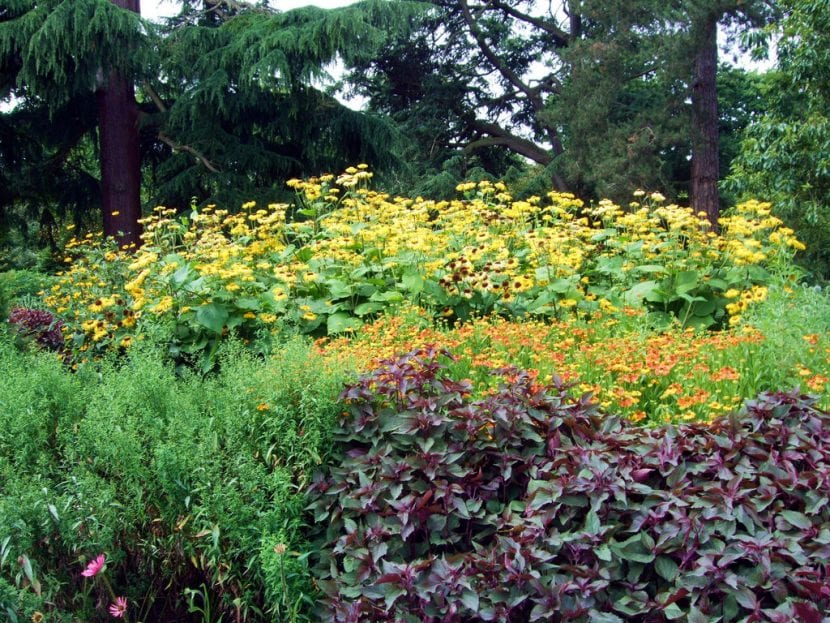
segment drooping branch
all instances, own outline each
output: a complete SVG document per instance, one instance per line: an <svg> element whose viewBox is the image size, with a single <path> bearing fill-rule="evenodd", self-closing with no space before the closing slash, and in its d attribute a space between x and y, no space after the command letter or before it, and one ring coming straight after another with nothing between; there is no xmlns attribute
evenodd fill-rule
<svg viewBox="0 0 830 623"><path fill-rule="evenodd" d="M220 169L213 165L207 157L198 150L189 145L176 143L176 142L162 132L158 132L157 136L159 140L171 147L175 151L179 151L189 153L195 157L205 168L214 173L220 173Z"/></svg>
<svg viewBox="0 0 830 623"><path fill-rule="evenodd" d="M163 132L160 131L156 134L158 139L169 146L175 151L179 151L189 153L195 157L205 168L214 173L219 173L220 171L205 155L195 148L189 145L177 143ZM154 103L159 112L166 113L168 109L161 98L152 86L146 81L142 83L142 88Z"/></svg>
<svg viewBox="0 0 830 623"><path fill-rule="evenodd" d="M560 153L554 149L553 154L531 141L515 134L493 123L480 120L472 120L471 127L485 135L466 144L464 148L465 152L470 153L478 149L493 146L503 146L515 153L525 157L543 166L548 166L553 162L554 156ZM568 189L566 182L559 175L554 173L551 177L556 190L564 191Z"/></svg>
<svg viewBox="0 0 830 623"><path fill-rule="evenodd" d="M549 152L542 149L529 140L510 134L506 133L498 136L486 136L475 140L465 145L464 151L469 153L485 147L498 146L504 146L518 154L526 157L541 165L546 166L552 162L552 157Z"/></svg>

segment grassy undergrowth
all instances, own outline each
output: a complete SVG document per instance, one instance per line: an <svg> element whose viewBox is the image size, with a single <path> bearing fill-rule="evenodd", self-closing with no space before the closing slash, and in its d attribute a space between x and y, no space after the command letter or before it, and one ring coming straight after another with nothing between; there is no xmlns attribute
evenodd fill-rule
<svg viewBox="0 0 830 623"><path fill-rule="evenodd" d="M301 601L310 590L303 554L307 549L302 530L303 490L313 470L324 460L343 376L325 369L302 342L289 343L269 362L257 361L233 345L220 354L220 372L208 377L191 373L177 374L155 348L137 348L124 359L83 367L75 374L50 355L18 353L6 335L0 342L0 482L0 611L11 620L26 621L40 611L51 621L106 620L95 583L79 575L87 562L104 552L113 589L132 604L131 620L216 620L217 613L237 614L245 620L295 620L293 613L309 606Z"/></svg>

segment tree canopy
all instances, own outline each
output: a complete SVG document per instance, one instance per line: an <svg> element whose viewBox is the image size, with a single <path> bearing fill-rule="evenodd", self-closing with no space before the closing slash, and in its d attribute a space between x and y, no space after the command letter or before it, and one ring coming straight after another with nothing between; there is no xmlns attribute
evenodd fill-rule
<svg viewBox="0 0 830 623"><path fill-rule="evenodd" d="M778 46L779 67L767 79L764 91L768 104L767 113L745 129L738 156L726 184L727 189L740 194L764 197L774 202L777 211L798 229L808 248L807 264L826 278L830 276L830 149L830 5L827 0L788 0L781 2L787 13L781 24L781 36Z"/></svg>
<svg viewBox="0 0 830 623"><path fill-rule="evenodd" d="M763 2L700 2L664 3L647 0L632 2L566 2L545 5L525 0L474 2L470 0L434 0L433 11L421 17L420 27L353 73L356 88L371 99L372 109L405 120L406 127L423 133L424 162L454 149L484 159L483 163L509 165L511 161L490 159L486 152L496 146L536 163L557 187L589 196L608 196L623 201L638 187L663 188L676 195L691 194L694 177L708 177L715 192L718 177L717 48L711 48L716 25L732 24L733 29L760 27L775 15ZM694 162L705 160L710 170L694 170ZM700 64L703 50L707 53L705 71ZM704 142L710 150L702 156ZM698 105L705 96L705 108Z"/></svg>

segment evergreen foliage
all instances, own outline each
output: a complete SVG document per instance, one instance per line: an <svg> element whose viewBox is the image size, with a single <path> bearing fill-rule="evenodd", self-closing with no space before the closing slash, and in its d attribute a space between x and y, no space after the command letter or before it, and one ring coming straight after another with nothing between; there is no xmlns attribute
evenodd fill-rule
<svg viewBox="0 0 830 623"><path fill-rule="evenodd" d="M157 129L159 156L154 159L153 171L158 183L153 200L166 205L186 206L192 197L232 207L248 200L272 201L284 190L282 183L285 178L336 168L364 160L384 169L395 163L394 147L398 139L393 127L381 118L352 111L311 83L325 77L324 67L339 57L347 61L372 51L381 42L387 29L393 29L396 14L389 3L374 1L333 11L309 7L281 14L263 7L250 7L237 14L220 19L186 6L160 30L157 78L145 84L144 127Z"/></svg>
<svg viewBox="0 0 830 623"><path fill-rule="evenodd" d="M17 88L23 87L22 95L36 98L49 104L51 112L74 96L91 94L113 69L131 76L140 73L146 62L146 36L138 15L115 6L107 0L47 0L43 2L31 0L14 0L0 23L0 57L19 59L19 69L16 78Z"/></svg>
<svg viewBox="0 0 830 623"><path fill-rule="evenodd" d="M349 110L316 84L326 77L325 66L336 61L352 63L374 52L390 34L400 30L417 7L412 4L370 0L329 12L312 6L282 14L264 3L183 1L178 15L157 26L105 0L50 0L43 2L16 0L0 9L0 92L18 103L0 115L4 190L0 192L0 204L5 214L22 213L26 219L48 214L47 220L61 220L67 209L90 211L99 205L90 157L98 157L94 93L114 71L132 78L137 86L144 176L143 199L184 208L192 202L221 202L231 209L248 200L275 201L285 178L326 170L340 170L349 164L365 160L379 170L394 164L400 136L386 119ZM44 175L58 184L41 184Z"/></svg>

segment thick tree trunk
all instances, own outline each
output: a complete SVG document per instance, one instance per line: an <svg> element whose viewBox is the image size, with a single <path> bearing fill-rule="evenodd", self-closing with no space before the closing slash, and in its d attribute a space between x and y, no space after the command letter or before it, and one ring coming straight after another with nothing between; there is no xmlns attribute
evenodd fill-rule
<svg viewBox="0 0 830 623"><path fill-rule="evenodd" d="M140 197L140 153L137 120L137 107L132 79L112 72L96 94L99 118L100 160L104 235L115 237L120 246L140 245L141 226L138 222L141 216ZM110 0L114 5L140 13L140 0Z"/></svg>
<svg viewBox="0 0 830 623"><path fill-rule="evenodd" d="M711 16L703 23L696 39L692 89L692 113L691 126L692 150L690 198L693 209L706 212L710 222L716 227L719 215L719 194L718 190L719 170L719 147L717 93L716 81L718 52L717 47L717 20L715 16Z"/></svg>

